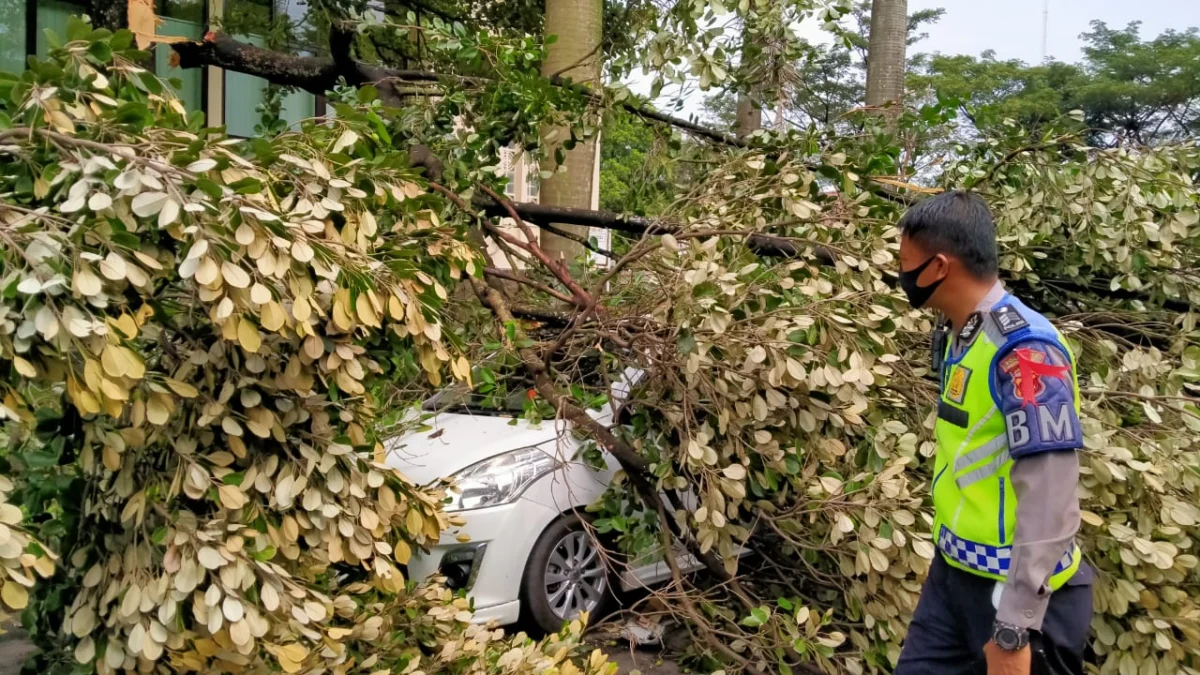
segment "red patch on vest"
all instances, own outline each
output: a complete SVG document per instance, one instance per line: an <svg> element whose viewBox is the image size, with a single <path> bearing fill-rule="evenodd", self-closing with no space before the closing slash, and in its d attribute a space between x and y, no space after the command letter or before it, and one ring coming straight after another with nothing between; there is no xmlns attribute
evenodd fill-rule
<svg viewBox="0 0 1200 675"><path fill-rule="evenodd" d="M1015 396L1025 405L1036 405L1037 399L1046 389L1042 377L1056 377L1064 380L1070 371L1070 366L1047 364L1045 352L1027 348L1019 348L1000 362L1001 370L1012 378Z"/></svg>

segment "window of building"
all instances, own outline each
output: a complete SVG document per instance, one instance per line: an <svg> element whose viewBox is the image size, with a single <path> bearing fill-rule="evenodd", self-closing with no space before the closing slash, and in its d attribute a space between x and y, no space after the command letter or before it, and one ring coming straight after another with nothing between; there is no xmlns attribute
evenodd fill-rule
<svg viewBox="0 0 1200 675"><path fill-rule="evenodd" d="M500 154L500 161L501 171L506 179L505 190L504 188L505 195L511 199L516 199L517 158L515 149L510 148L502 148Z"/></svg>
<svg viewBox="0 0 1200 675"><path fill-rule="evenodd" d="M261 118L257 109L263 98L268 83L261 78L209 68L182 69L171 65L172 48L162 43L153 48L154 69L158 76L178 84L172 87L187 111L211 112L215 121L225 120L231 135L249 137ZM62 40L66 40L69 17L86 14L90 9L84 0L0 0L0 71L17 72L24 70L29 55L47 56L51 47L45 32L50 30ZM228 25L244 27L247 33L238 37L244 41L261 46L266 43L261 36L269 27L275 12L287 13L295 25L302 26L307 14L306 0L226 0L224 12ZM156 0L155 10L160 19L159 34L202 40L210 11L208 0ZM323 102L308 92L293 91L284 98L281 115L290 125L325 112ZM223 101L224 110L209 111L209 90L216 86L213 101ZM209 81L212 71L223 74ZM297 53L309 54L301 49Z"/></svg>
<svg viewBox="0 0 1200 675"><path fill-rule="evenodd" d="M540 198L540 166L530 161L531 158L526 157L527 166L527 170L525 178L525 201L538 202Z"/></svg>
<svg viewBox="0 0 1200 675"><path fill-rule="evenodd" d="M85 13L87 9L80 4L58 0L39 0L37 4L35 44L35 54L41 57L46 57L51 49L45 32L49 30L56 34L59 39L65 41L68 33L68 21L70 16ZM28 41L25 48L28 50ZM27 34L26 40L30 39Z"/></svg>
<svg viewBox="0 0 1200 675"><path fill-rule="evenodd" d="M248 137L255 135L255 127L261 121L261 114L258 109L267 92L268 82L264 79L239 73L226 72L224 97L225 103L225 121L228 133L233 136ZM297 23L303 21L307 11L306 5L298 0L282 0L277 8L271 0L230 0L226 5L226 11L232 25L243 27L251 31L266 31L277 11L284 13ZM317 114L316 97L311 93L297 90L284 96L280 117L292 126ZM265 46L265 39L259 34L239 34L238 39L257 46Z"/></svg>
<svg viewBox="0 0 1200 675"><path fill-rule="evenodd" d="M71 0L39 0L35 3L24 0L0 0L0 68L10 72L19 72L25 68L29 54L45 58L51 49L46 31L51 31L61 40L67 40L69 17L88 13L88 7L82 2ZM162 20L159 30L160 34L200 39L204 31L206 7L205 0L158 0L156 11ZM155 47L155 71L161 78L178 79L181 85L176 92L188 110L202 110L205 82L205 69L184 70L170 67L170 48L166 44Z"/></svg>
<svg viewBox="0 0 1200 675"><path fill-rule="evenodd" d="M171 82L177 80L180 87L172 87L188 112L205 110L205 89L207 73L205 68L184 69L170 66L172 50L168 44L155 45L155 69L157 75ZM180 36L199 41L204 34L206 7L204 0L160 0L158 11L162 23L158 28L158 34Z"/></svg>
<svg viewBox="0 0 1200 675"><path fill-rule="evenodd" d="M13 73L20 73L25 67L27 54L26 52L27 16L28 0L0 0L0 70Z"/></svg>

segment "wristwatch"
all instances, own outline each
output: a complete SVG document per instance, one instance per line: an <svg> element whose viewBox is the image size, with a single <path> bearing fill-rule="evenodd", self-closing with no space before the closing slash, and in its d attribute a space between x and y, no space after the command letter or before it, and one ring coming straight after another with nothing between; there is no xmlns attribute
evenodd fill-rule
<svg viewBox="0 0 1200 675"><path fill-rule="evenodd" d="M1025 648L1029 643L1029 634L1027 629L997 621L994 625L993 634L993 640L997 646L1006 651L1018 651Z"/></svg>

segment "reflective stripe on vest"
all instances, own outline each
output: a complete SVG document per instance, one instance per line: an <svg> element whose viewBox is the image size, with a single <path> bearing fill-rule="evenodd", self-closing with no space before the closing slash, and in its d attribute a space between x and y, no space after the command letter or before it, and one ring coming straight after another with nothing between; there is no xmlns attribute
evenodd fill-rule
<svg viewBox="0 0 1200 675"><path fill-rule="evenodd" d="M942 525L937 542L938 548L947 557L969 569L987 575L1005 576L1010 568L1012 553L1012 545L997 547L970 541L956 536L949 528ZM1054 570L1054 575L1058 575L1073 567L1075 548L1073 544L1059 560Z"/></svg>
<svg viewBox="0 0 1200 675"><path fill-rule="evenodd" d="M996 306L1011 305L1029 325L1004 336L988 311L982 314L985 323L963 354L956 358L949 354L944 361L939 408L953 415L953 422L939 418L935 426L938 448L935 463L935 480L932 487L935 515L933 530L937 547L949 565L983 576L1003 581L1010 567L1017 503L1010 476L1013 461L1009 453L1006 423L992 391L994 361L1006 353L1006 348L1030 337L1056 342L1074 364L1074 359L1064 339L1050 323L1008 295ZM1050 589L1057 589L1077 571L1081 554L1073 544L1059 561L1050 580ZM1074 383L1076 408L1079 402L1078 383Z"/></svg>

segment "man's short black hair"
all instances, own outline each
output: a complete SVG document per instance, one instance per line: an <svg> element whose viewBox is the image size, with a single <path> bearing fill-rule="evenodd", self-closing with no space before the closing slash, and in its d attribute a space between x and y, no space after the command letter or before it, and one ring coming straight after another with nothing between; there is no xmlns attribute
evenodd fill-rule
<svg viewBox="0 0 1200 675"><path fill-rule="evenodd" d="M985 280L998 274L998 257L995 222L985 201L976 194L958 190L946 192L924 199L905 213L899 223L900 232L932 254L944 253L958 258L970 273Z"/></svg>

